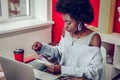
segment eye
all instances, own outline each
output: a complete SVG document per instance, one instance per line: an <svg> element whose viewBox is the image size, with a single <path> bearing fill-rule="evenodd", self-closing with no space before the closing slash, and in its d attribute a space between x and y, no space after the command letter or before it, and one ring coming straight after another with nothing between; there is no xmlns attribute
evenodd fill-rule
<svg viewBox="0 0 120 80"><path fill-rule="evenodd" d="M64 22L68 25L70 25L72 23L69 21Z"/></svg>

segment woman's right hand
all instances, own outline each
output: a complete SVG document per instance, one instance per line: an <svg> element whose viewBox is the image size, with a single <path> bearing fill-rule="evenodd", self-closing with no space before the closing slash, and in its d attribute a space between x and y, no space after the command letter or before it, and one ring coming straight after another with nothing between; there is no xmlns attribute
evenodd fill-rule
<svg viewBox="0 0 120 80"><path fill-rule="evenodd" d="M42 45L42 43L36 41L32 46L32 49L36 51L41 49Z"/></svg>

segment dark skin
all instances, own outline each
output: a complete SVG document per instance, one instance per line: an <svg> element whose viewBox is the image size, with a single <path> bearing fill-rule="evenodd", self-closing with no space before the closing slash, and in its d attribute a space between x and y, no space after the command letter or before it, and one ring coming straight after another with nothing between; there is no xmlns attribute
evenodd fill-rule
<svg viewBox="0 0 120 80"><path fill-rule="evenodd" d="M89 30L91 29L86 28L86 26L83 27L82 31L79 32L75 30L77 30L77 27L79 23L79 21L75 21L77 20L71 18L69 14L63 14L64 25L64 29L70 33L72 37L78 39L79 38L83 38L91 34L93 31ZM101 45L101 40L100 35L96 33L97 34L94 34L90 42L89 46L91 46L100 47ZM46 65L48 69L51 73L61 73L61 65L58 64L54 65L47 65L46 63ZM32 47L32 49L36 51L37 50L39 50L37 49L42 47L42 43L40 42L35 42Z"/></svg>

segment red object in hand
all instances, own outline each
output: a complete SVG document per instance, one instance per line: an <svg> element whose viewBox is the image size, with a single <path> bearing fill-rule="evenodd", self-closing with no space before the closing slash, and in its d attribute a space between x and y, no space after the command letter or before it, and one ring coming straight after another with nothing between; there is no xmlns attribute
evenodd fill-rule
<svg viewBox="0 0 120 80"><path fill-rule="evenodd" d="M17 49L15 50L14 51L14 59L21 62L24 62L24 50L22 49Z"/></svg>

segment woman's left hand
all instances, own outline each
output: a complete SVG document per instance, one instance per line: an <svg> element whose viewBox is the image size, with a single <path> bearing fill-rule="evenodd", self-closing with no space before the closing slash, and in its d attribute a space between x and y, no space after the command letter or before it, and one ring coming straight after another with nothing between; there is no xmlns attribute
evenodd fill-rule
<svg viewBox="0 0 120 80"><path fill-rule="evenodd" d="M55 74L60 74L61 72L61 65L53 65L55 64L49 65L45 64L45 66L46 66L48 71Z"/></svg>

